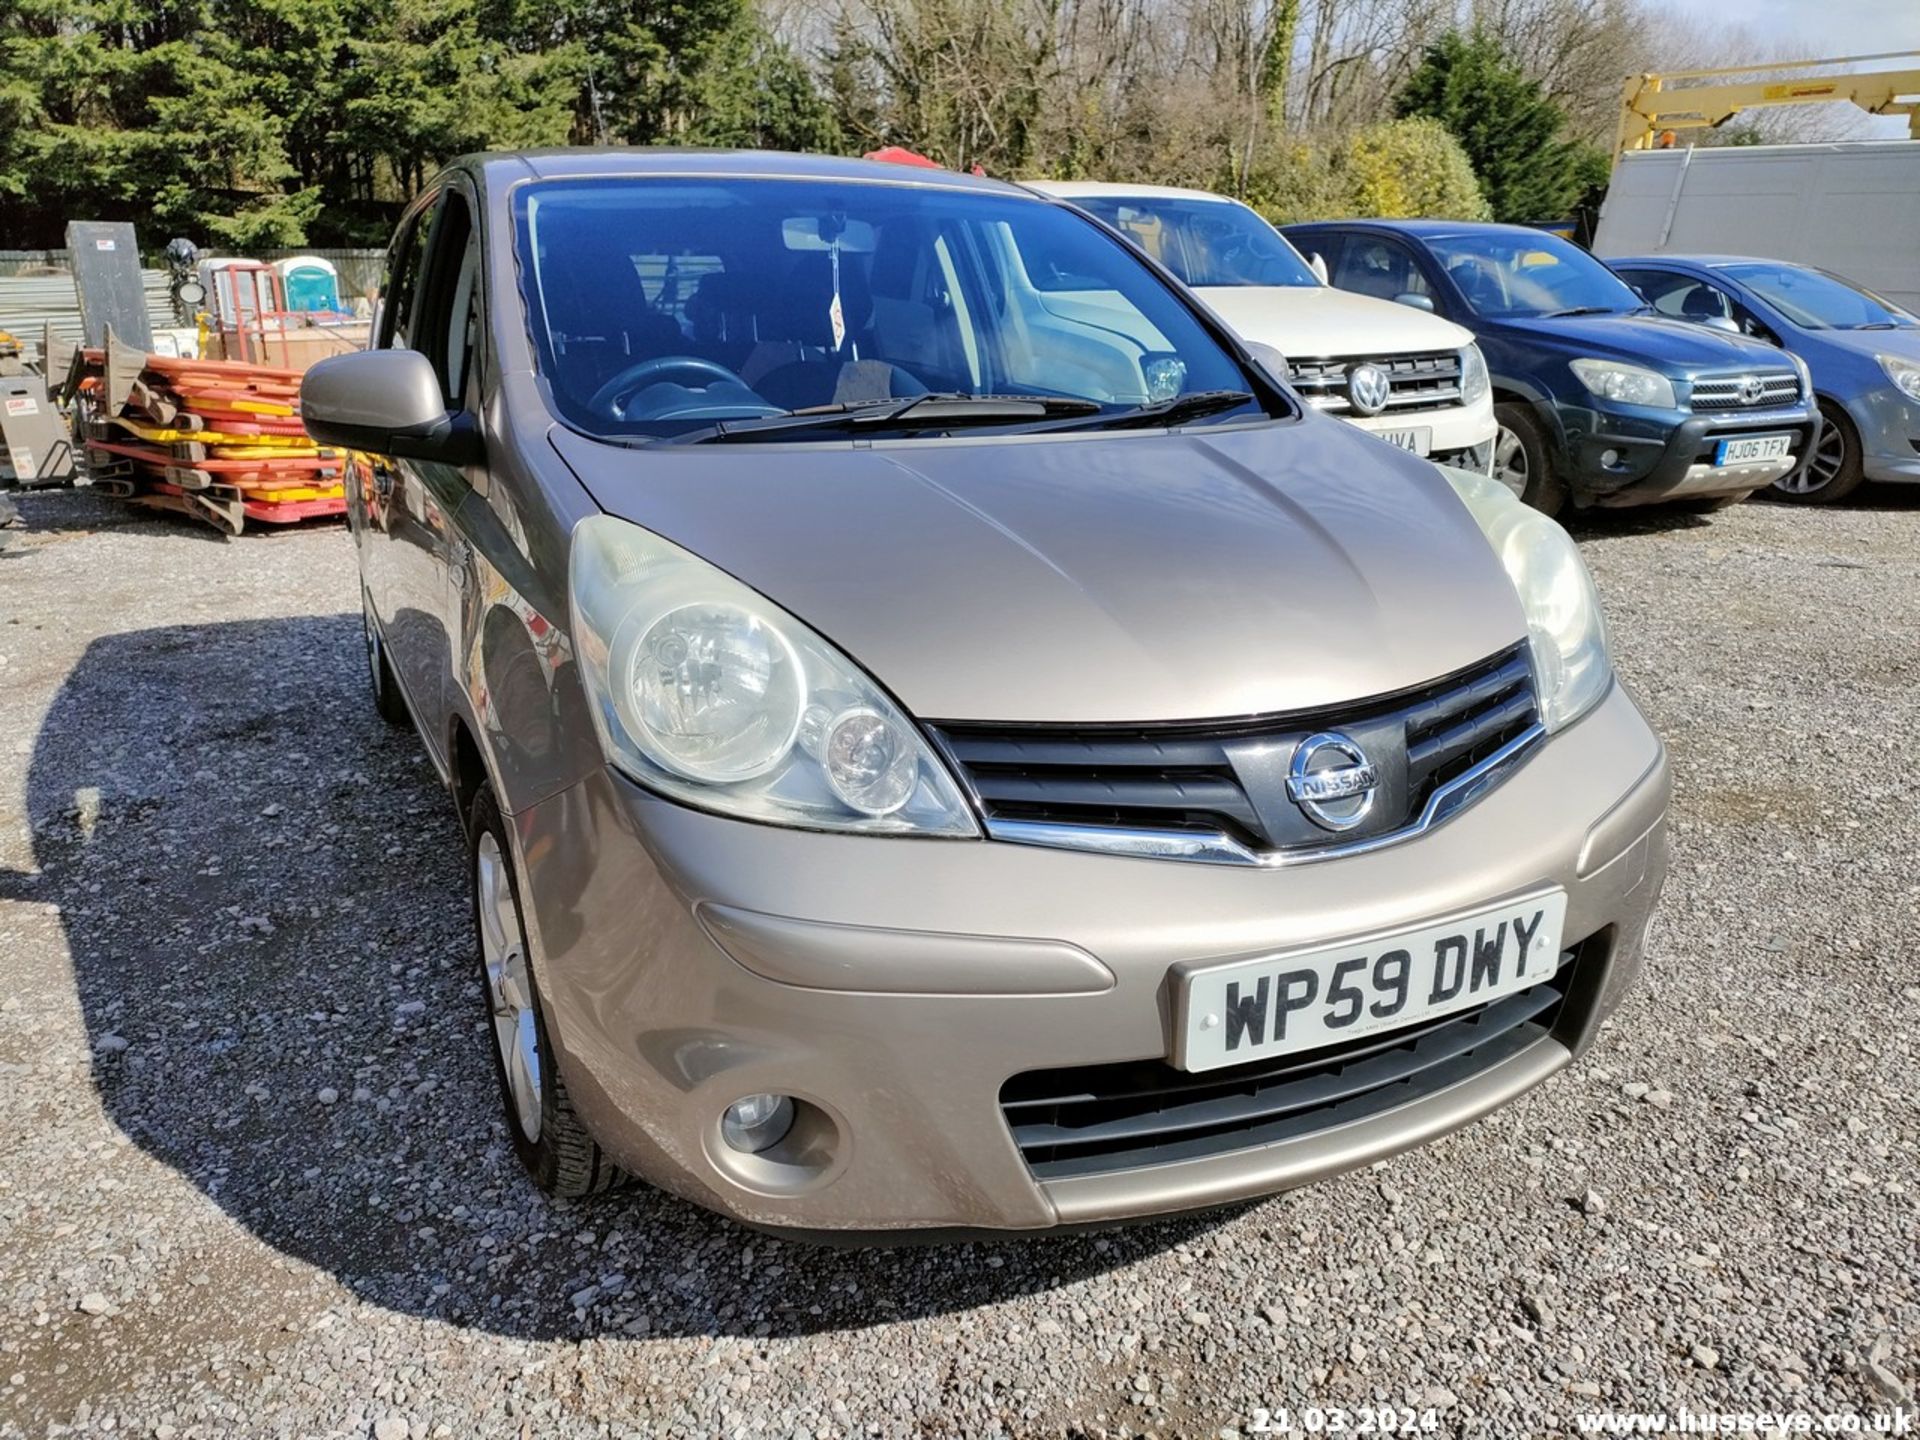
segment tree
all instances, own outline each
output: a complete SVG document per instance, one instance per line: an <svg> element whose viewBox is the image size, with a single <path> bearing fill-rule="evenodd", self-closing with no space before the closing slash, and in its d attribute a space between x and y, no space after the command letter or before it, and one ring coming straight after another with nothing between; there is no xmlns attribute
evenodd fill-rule
<svg viewBox="0 0 1920 1440"><path fill-rule="evenodd" d="M1055 92L1059 0L860 0L840 16L828 60L845 130L860 147L903 144L955 170L978 164L994 174L1021 174L1031 159L1039 115Z"/></svg>
<svg viewBox="0 0 1920 1440"><path fill-rule="evenodd" d="M1429 217L1486 220L1492 215L1465 150L1446 127L1431 118L1415 117L1378 123L1353 133L1331 154L1330 169L1338 216L1354 217L1403 218Z"/></svg>
<svg viewBox="0 0 1920 1440"><path fill-rule="evenodd" d="M831 115L810 74L763 26L750 0L265 0L0 0L0 245L59 246L68 218L138 221L154 249L175 233L235 250L384 241L399 207L441 164L466 151L578 143L689 143L825 148L839 143Z"/></svg>
<svg viewBox="0 0 1920 1440"><path fill-rule="evenodd" d="M1470 34L1450 32L1426 49L1422 60L1399 93L1395 111L1401 118L1428 117L1444 125L1460 143L1470 161L1495 219L1522 223L1568 215L1591 185L1596 147L1567 136L1565 115L1545 94L1541 86L1509 58L1493 34L1478 29Z"/></svg>

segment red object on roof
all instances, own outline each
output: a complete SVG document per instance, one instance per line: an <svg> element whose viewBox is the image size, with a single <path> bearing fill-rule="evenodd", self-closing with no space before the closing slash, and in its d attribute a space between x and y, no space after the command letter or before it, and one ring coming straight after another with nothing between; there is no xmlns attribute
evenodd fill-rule
<svg viewBox="0 0 1920 1440"><path fill-rule="evenodd" d="M869 160L924 168L939 169L948 168L927 157L900 146L888 146L865 153L863 158ZM976 163L968 169L971 175L984 177L986 173L982 167Z"/></svg>
<svg viewBox="0 0 1920 1440"><path fill-rule="evenodd" d="M863 157L867 160L936 169L944 168L930 158L900 146L887 146L867 153Z"/></svg>

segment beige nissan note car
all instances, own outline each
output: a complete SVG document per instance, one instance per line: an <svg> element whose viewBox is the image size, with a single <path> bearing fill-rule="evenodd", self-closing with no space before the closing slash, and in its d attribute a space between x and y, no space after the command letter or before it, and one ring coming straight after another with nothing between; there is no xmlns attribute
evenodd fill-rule
<svg viewBox="0 0 1920 1440"><path fill-rule="evenodd" d="M1490 480L1437 467L1305 406L1167 272L1069 205L987 179L774 153L564 152L475 156L446 170L408 210L395 237L373 349L316 365L302 391L308 428L358 455L350 492L375 701L385 718L415 725L466 823L484 994L508 1127L537 1182L576 1195L630 1174L752 1224L806 1232L1033 1231L1219 1205L1349 1170L1465 1125L1568 1065L1633 983L1665 864L1665 752L1612 672L1595 589L1567 534ZM1102 292L1107 323L1056 295Z"/></svg>

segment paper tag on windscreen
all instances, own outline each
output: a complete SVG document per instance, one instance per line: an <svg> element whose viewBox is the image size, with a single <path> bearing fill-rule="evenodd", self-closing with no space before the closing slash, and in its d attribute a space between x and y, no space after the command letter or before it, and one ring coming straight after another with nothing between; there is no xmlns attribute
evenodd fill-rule
<svg viewBox="0 0 1920 1440"><path fill-rule="evenodd" d="M836 351L841 348L846 332L841 297L835 292L829 307L829 316L833 341L833 347Z"/></svg>

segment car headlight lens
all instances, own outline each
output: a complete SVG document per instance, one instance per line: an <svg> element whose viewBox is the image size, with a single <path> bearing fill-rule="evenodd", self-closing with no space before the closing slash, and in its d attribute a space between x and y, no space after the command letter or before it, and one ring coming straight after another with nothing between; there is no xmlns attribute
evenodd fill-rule
<svg viewBox="0 0 1920 1440"><path fill-rule="evenodd" d="M1552 519L1525 505L1503 484L1488 477L1447 466L1439 466L1481 526L1515 587L1527 620L1540 716L1548 731L1560 730L1587 712L1605 695L1612 677L1602 610L1594 583L1570 535Z"/></svg>
<svg viewBox="0 0 1920 1440"><path fill-rule="evenodd" d="M609 761L650 788L698 807L772 823L870 832L970 836L979 833L959 790L911 721L859 668L806 626L743 584L666 540L611 516L584 520L574 531L570 578L576 649L597 732Z"/></svg>
<svg viewBox="0 0 1920 1440"><path fill-rule="evenodd" d="M1786 351L1787 358L1792 362L1799 380L1798 398L1802 403L1812 404L1814 400L1814 389L1810 369L1803 357L1793 351Z"/></svg>
<svg viewBox="0 0 1920 1440"><path fill-rule="evenodd" d="M1477 344L1470 344L1461 351L1461 399L1463 404L1473 404L1487 394L1489 389L1489 377L1483 354Z"/></svg>
<svg viewBox="0 0 1920 1440"><path fill-rule="evenodd" d="M1877 359L1893 384L1912 400L1920 401L1920 363L1903 357L1888 355L1877 355Z"/></svg>
<svg viewBox="0 0 1920 1440"><path fill-rule="evenodd" d="M1620 403L1660 408L1675 408L1676 400L1673 384L1666 376L1642 367L1604 359L1582 358L1570 361L1570 368L1586 389L1596 397Z"/></svg>

